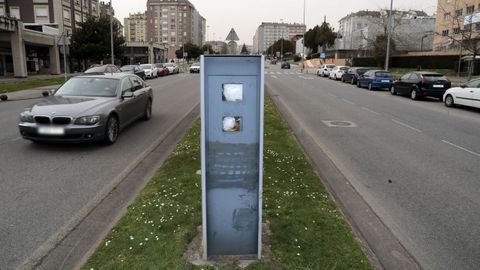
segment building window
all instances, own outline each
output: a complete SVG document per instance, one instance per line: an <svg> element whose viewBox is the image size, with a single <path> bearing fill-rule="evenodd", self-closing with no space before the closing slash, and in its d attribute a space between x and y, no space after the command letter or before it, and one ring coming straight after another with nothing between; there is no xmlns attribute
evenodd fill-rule
<svg viewBox="0 0 480 270"><path fill-rule="evenodd" d="M445 13L444 16L444 20L450 20L451 18L451 13L449 12L447 13Z"/></svg>
<svg viewBox="0 0 480 270"><path fill-rule="evenodd" d="M475 26L476 32L480 32L480 23L476 23Z"/></svg>
<svg viewBox="0 0 480 270"><path fill-rule="evenodd" d="M64 8L63 11L63 16L65 21L70 22L71 20L71 14L69 9Z"/></svg>
<svg viewBox="0 0 480 270"><path fill-rule="evenodd" d="M3 5L0 5L0 16L5 16L5 9Z"/></svg>
<svg viewBox="0 0 480 270"><path fill-rule="evenodd" d="M10 8L10 17L16 18L17 19L21 19L20 14L20 7L12 6Z"/></svg>
<svg viewBox="0 0 480 270"><path fill-rule="evenodd" d="M453 33L456 34L460 34L461 31L459 27L455 27L457 28L453 28Z"/></svg>
<svg viewBox="0 0 480 270"><path fill-rule="evenodd" d="M467 6L466 9L466 14L469 15L474 13L474 8L476 8L472 5L473 6Z"/></svg>
<svg viewBox="0 0 480 270"><path fill-rule="evenodd" d="M442 32L442 36L448 36L449 32L449 30L443 30Z"/></svg>
<svg viewBox="0 0 480 270"><path fill-rule="evenodd" d="M50 22L49 17L49 13L48 6L34 6L35 19L35 23L48 23Z"/></svg>
<svg viewBox="0 0 480 270"><path fill-rule="evenodd" d="M455 11L455 15L458 17L463 15L463 9L459 9Z"/></svg>

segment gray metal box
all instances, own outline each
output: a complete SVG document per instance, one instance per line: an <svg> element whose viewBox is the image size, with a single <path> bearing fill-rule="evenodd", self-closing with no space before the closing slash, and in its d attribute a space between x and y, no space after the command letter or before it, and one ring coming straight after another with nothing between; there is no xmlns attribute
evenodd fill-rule
<svg viewBox="0 0 480 270"><path fill-rule="evenodd" d="M234 255L246 258L261 258L262 191L263 145L264 61L262 56L201 56L201 109L202 131L201 135L203 224L204 260L217 256Z"/></svg>

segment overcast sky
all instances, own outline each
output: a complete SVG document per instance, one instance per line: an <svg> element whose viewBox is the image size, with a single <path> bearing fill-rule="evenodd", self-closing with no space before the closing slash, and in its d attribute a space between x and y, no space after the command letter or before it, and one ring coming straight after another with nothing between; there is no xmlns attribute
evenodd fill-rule
<svg viewBox="0 0 480 270"><path fill-rule="evenodd" d="M231 28L235 29L240 39L240 44L246 43L248 45L253 44L253 37L258 26L263 22L278 22L282 19L286 22L291 23L295 22L299 23L303 23L303 0L189 0L206 20L209 27L207 35L209 40L225 40ZM306 0L306 21L307 29L319 24L323 21L324 16L327 16L327 20L336 30L338 27L338 20L350 13L365 9L372 10L377 10L389 7L391 1L385 0ZM146 11L146 0L113 0L113 6L116 12L116 16L123 24L123 20L129 13L142 12ZM401 9L413 9L422 10L430 14L435 13L437 0L394 0L394 8Z"/></svg>

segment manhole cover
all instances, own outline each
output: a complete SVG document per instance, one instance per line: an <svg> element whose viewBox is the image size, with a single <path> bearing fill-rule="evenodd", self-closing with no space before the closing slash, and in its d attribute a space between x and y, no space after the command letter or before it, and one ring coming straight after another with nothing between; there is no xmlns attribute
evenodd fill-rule
<svg viewBox="0 0 480 270"><path fill-rule="evenodd" d="M335 120L337 121L321 121L328 127L356 127L356 126L353 122L347 121L341 121Z"/></svg>

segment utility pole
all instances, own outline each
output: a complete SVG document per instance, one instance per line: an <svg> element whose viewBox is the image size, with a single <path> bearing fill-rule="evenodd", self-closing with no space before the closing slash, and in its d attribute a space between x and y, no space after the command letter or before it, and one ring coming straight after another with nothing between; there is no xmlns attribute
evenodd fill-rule
<svg viewBox="0 0 480 270"><path fill-rule="evenodd" d="M306 28L303 34L302 51L302 58L303 62L302 64L304 70L305 68L305 38L305 34ZM304 0L303 19L303 25L306 27L305 18L306 8L306 0Z"/></svg>
<svg viewBox="0 0 480 270"><path fill-rule="evenodd" d="M389 14L389 20L387 44L386 58L385 65L385 70L388 71L389 69L390 48L391 44L391 39L393 20L393 15L392 17L393 9L393 0L391 0L391 2Z"/></svg>
<svg viewBox="0 0 480 270"><path fill-rule="evenodd" d="M113 66L115 64L114 59L114 47L113 30L113 17L114 15L112 3L113 0L110 0L110 9L109 7L110 13L110 26L111 44L111 62Z"/></svg>
<svg viewBox="0 0 480 270"><path fill-rule="evenodd" d="M66 46L67 40L67 36L64 30L63 35L63 52L64 70L64 82L68 81L67 80L67 51Z"/></svg>
<svg viewBox="0 0 480 270"><path fill-rule="evenodd" d="M283 63L283 32L281 32L281 60ZM281 19L280 20L282 24L282 28L283 26L283 21L285 20Z"/></svg>

